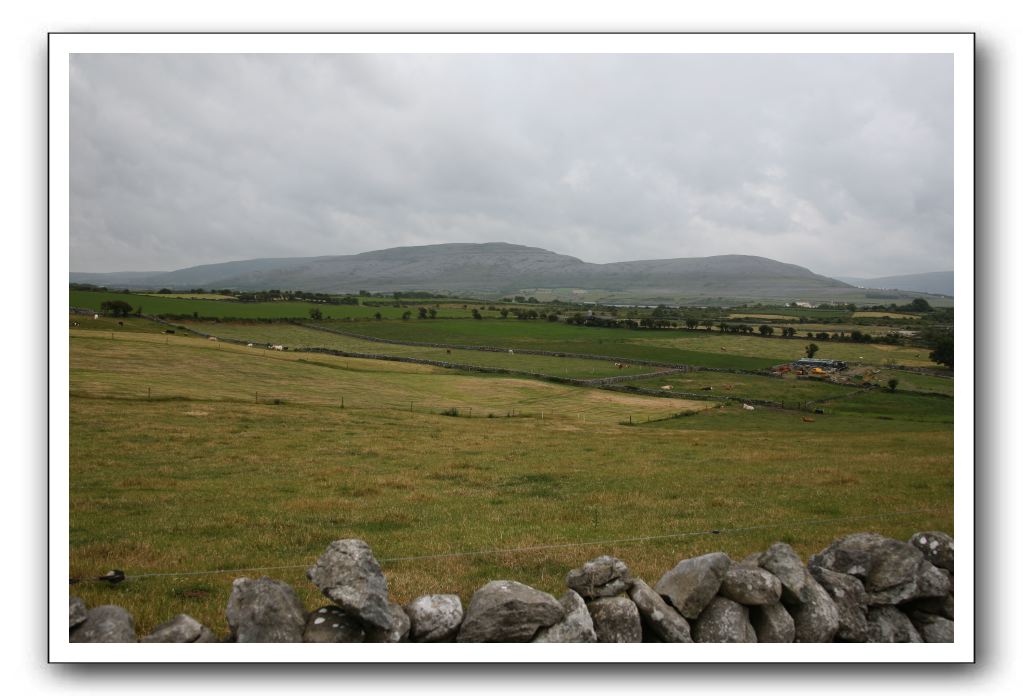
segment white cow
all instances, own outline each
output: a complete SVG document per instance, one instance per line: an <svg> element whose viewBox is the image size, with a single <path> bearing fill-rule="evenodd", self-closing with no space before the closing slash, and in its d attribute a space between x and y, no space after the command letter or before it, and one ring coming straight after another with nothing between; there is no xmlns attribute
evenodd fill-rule
<svg viewBox="0 0 1023 696"><path fill-rule="evenodd" d="M283 351L284 349L282 345L273 345L272 344L271 349L277 351Z"/></svg>
<svg viewBox="0 0 1023 696"><path fill-rule="evenodd" d="M660 387L661 390L669 391L672 390L672 386L670 385L665 385Z"/></svg>
<svg viewBox="0 0 1023 696"><path fill-rule="evenodd" d="M744 403L742 406L744 410L752 411L755 410L754 406L747 404Z"/></svg>
<svg viewBox="0 0 1023 696"><path fill-rule="evenodd" d="M213 336L209 336L208 339L208 340L213 341L218 341L217 337Z"/></svg>

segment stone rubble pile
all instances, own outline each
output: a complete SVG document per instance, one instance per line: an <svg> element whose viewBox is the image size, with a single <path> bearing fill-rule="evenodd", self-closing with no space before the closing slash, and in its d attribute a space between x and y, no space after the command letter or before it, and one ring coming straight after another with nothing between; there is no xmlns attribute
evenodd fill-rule
<svg viewBox="0 0 1023 696"><path fill-rule="evenodd" d="M69 598L70 642L124 642L163 643L254 642L385 643L408 642L716 642L952 642L954 637L953 538L941 532L919 532L906 543L873 533L856 533L838 539L804 564L792 547L781 542L737 562L720 552L682 560L651 586L633 575L619 558L603 555L567 573L565 594L560 598L512 580L493 580L476 591L465 608L457 594L423 595L403 607L389 599L386 577L368 545L358 538L334 541L306 574L331 603L307 613L292 587L267 577L235 579L226 611L230 635L222 642L212 630L186 615L178 615L142 638L137 636L132 616L121 607L106 605L88 609L78 597Z"/></svg>

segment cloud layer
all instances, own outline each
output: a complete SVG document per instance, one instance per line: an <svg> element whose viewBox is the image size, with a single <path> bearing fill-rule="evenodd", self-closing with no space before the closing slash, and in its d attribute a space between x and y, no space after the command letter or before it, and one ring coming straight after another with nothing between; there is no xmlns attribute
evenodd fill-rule
<svg viewBox="0 0 1023 696"><path fill-rule="evenodd" d="M596 262L738 253L767 256L831 275L881 276L952 268L952 58L934 55L81 55L71 60L71 269L78 271L161 270L243 258L345 254L395 246L446 242L501 241L537 246Z"/></svg>

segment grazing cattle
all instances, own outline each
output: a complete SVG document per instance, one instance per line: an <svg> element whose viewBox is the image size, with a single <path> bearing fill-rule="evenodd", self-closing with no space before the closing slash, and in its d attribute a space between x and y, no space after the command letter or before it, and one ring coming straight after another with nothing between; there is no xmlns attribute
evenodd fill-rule
<svg viewBox="0 0 1023 696"><path fill-rule="evenodd" d="M622 369L623 365L619 362L615 362L614 364L616 368L621 369Z"/></svg>
<svg viewBox="0 0 1023 696"><path fill-rule="evenodd" d="M451 350L450 349L446 349L446 354L451 354Z"/></svg>
<svg viewBox="0 0 1023 696"><path fill-rule="evenodd" d="M251 343L247 343L247 347L253 347L253 344Z"/></svg>
<svg viewBox="0 0 1023 696"><path fill-rule="evenodd" d="M118 321L118 326L123 326L123 321Z"/></svg>
<svg viewBox="0 0 1023 696"><path fill-rule="evenodd" d="M672 386L670 385L664 385L659 388L662 390L668 391L672 390Z"/></svg>
<svg viewBox="0 0 1023 696"><path fill-rule="evenodd" d="M802 421L807 423L811 423L815 422L815 419L811 417L805 416L803 418L802 416Z"/></svg>
<svg viewBox="0 0 1023 696"><path fill-rule="evenodd" d="M712 391L714 387L710 386L705 386L701 388L703 389L701 390L708 391Z"/></svg>
<svg viewBox="0 0 1023 696"><path fill-rule="evenodd" d="M752 411L755 410L755 407L749 404L744 403L742 406L744 410Z"/></svg>
<svg viewBox="0 0 1023 696"><path fill-rule="evenodd" d="M208 339L208 340L213 341L218 341L217 337L213 336L209 336Z"/></svg>
<svg viewBox="0 0 1023 696"><path fill-rule="evenodd" d="M100 319L99 318L100 314L94 314L93 316L94 320Z"/></svg>
<svg viewBox="0 0 1023 696"><path fill-rule="evenodd" d="M175 330L169 329L165 330L164 329L163 333L168 334L175 334Z"/></svg>
<svg viewBox="0 0 1023 696"><path fill-rule="evenodd" d="M513 354L514 352L514 350L510 349L508 351L509 354Z"/></svg>
<svg viewBox="0 0 1023 696"><path fill-rule="evenodd" d="M729 384L725 384L724 387L725 390L732 390L732 386L734 385Z"/></svg>
<svg viewBox="0 0 1023 696"><path fill-rule="evenodd" d="M721 352L722 351L726 351L726 348L724 347L720 347Z"/></svg>
<svg viewBox="0 0 1023 696"><path fill-rule="evenodd" d="M80 324L76 321L74 322L72 322L72 327L78 327L79 325Z"/></svg>
<svg viewBox="0 0 1023 696"><path fill-rule="evenodd" d="M281 345L271 345L271 349L277 351L283 351L284 347Z"/></svg>

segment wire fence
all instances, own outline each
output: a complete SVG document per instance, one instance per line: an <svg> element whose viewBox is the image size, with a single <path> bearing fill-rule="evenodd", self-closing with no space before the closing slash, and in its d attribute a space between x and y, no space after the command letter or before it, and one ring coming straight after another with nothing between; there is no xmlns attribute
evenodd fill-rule
<svg viewBox="0 0 1023 696"><path fill-rule="evenodd" d="M953 510L949 508L927 508L921 509L849 516L834 518L817 518L769 524L698 530L661 534L608 539L564 542L508 548L493 548L404 556L382 557L377 560L382 564L473 557L492 555L531 553L589 546L616 546L627 544L725 534L737 534L775 529L791 529L800 527L884 519L914 515L953 515ZM165 577L186 577L222 574L304 569L312 565L316 559L311 559L305 563L224 569L138 573L126 574L121 571L115 571L116 575L105 577L73 579L73 583L84 582L110 582L112 577L118 581Z"/></svg>

